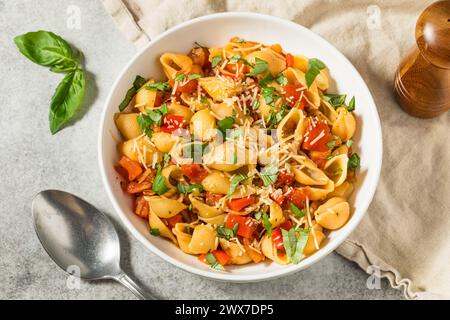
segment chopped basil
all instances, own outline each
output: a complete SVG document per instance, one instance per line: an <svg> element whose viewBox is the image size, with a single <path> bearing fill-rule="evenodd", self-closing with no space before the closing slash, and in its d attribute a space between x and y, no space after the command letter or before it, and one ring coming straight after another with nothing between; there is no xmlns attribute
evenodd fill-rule
<svg viewBox="0 0 450 320"><path fill-rule="evenodd" d="M338 176L338 175L342 174L343 171L342 168L336 168L338 169L334 170L333 174L334 176Z"/></svg>
<svg viewBox="0 0 450 320"><path fill-rule="evenodd" d="M270 237L272 234L272 226L269 220L267 213L263 213L262 218L262 222L264 227L267 232L267 235Z"/></svg>
<svg viewBox="0 0 450 320"><path fill-rule="evenodd" d="M254 214L254 218L257 220L261 220L263 213L264 212L259 211Z"/></svg>
<svg viewBox="0 0 450 320"><path fill-rule="evenodd" d="M144 88L148 90L149 90L168 91L170 87L168 83L169 82L155 82L157 83L146 85Z"/></svg>
<svg viewBox="0 0 450 320"><path fill-rule="evenodd" d="M251 106L253 110L257 110L259 108L260 104L259 100L255 100L257 99L253 100L252 104Z"/></svg>
<svg viewBox="0 0 450 320"><path fill-rule="evenodd" d="M355 110L355 97L351 97L353 98L351 99L347 108L348 111L351 112Z"/></svg>
<svg viewBox="0 0 450 320"><path fill-rule="evenodd" d="M344 105L345 104L346 96L344 93L343 95L337 94L325 94L323 97L325 101L329 102L332 106L335 110L336 109L342 105Z"/></svg>
<svg viewBox="0 0 450 320"><path fill-rule="evenodd" d="M231 65L239 63L237 62L242 62L243 64L250 65L250 63L245 59L240 56L242 55L236 54L229 60L228 64L232 64Z"/></svg>
<svg viewBox="0 0 450 320"><path fill-rule="evenodd" d="M274 163L264 167L261 172L261 177L265 186L267 186L274 183L277 180L279 168L278 164Z"/></svg>
<svg viewBox="0 0 450 320"><path fill-rule="evenodd" d="M237 186L242 182L248 179L249 178L247 175L240 173L235 175L231 178L229 190L227 194L227 197L231 196L235 191Z"/></svg>
<svg viewBox="0 0 450 320"><path fill-rule="evenodd" d="M133 83L133 85L127 92L125 97L119 106L119 110L122 111L128 106L131 101L133 97L141 87L145 84L146 80L146 79L138 75L137 75Z"/></svg>
<svg viewBox="0 0 450 320"><path fill-rule="evenodd" d="M208 100L206 96L202 96L200 101L201 101L202 104L207 104L208 102Z"/></svg>
<svg viewBox="0 0 450 320"><path fill-rule="evenodd" d="M292 211L295 217L300 218L304 216L305 216L306 212L306 208L300 209L294 204L293 203L289 203L291 211Z"/></svg>
<svg viewBox="0 0 450 320"><path fill-rule="evenodd" d="M255 60L255 62L253 66L253 70L249 73L245 75L249 76L255 76L262 73L266 72L268 69L268 63L265 61L256 57Z"/></svg>
<svg viewBox="0 0 450 320"><path fill-rule="evenodd" d="M205 257L205 258L210 265L211 265L211 269L221 270L225 270L225 268L220 264L218 262L212 253L208 253Z"/></svg>
<svg viewBox="0 0 450 320"><path fill-rule="evenodd" d="M330 155L326 157L325 160L329 160L333 158L334 156L335 155Z"/></svg>
<svg viewBox="0 0 450 320"><path fill-rule="evenodd" d="M267 86L269 82L270 83L273 79L273 77L271 73L267 73L267 75L262 78L259 82L260 83L258 83L261 88L263 88Z"/></svg>
<svg viewBox="0 0 450 320"><path fill-rule="evenodd" d="M216 67L222 60L222 56L220 55L216 55L218 56L214 56L211 61L211 64L212 68Z"/></svg>
<svg viewBox="0 0 450 320"><path fill-rule="evenodd" d="M275 101L275 97L274 92L275 94L275 89L276 88L267 86L268 87L264 87L261 93L261 94L265 100L266 104L270 104Z"/></svg>
<svg viewBox="0 0 450 320"><path fill-rule="evenodd" d="M165 193L169 190L167 186L166 187L165 179L161 174L162 168L160 164L157 164L157 172L153 182L152 189L153 191L159 195L161 195Z"/></svg>
<svg viewBox="0 0 450 320"><path fill-rule="evenodd" d="M241 38L238 38L238 39L231 41L234 43L242 43L247 41Z"/></svg>
<svg viewBox="0 0 450 320"><path fill-rule="evenodd" d="M266 120L266 125L269 124L269 129L273 128L273 127L281 121L287 113L289 109L288 109L287 105L283 105L281 109L279 110L271 110Z"/></svg>
<svg viewBox="0 0 450 320"><path fill-rule="evenodd" d="M308 88L311 86L317 76L318 74L319 76L320 70L327 68L326 67L326 65L320 60L316 58L313 58L308 60L308 70L305 76L306 83Z"/></svg>
<svg viewBox="0 0 450 320"><path fill-rule="evenodd" d="M151 138L152 134L152 132L151 125L156 124L159 126L161 125L162 117L162 116L168 112L168 108L167 105L163 105L158 109L152 109L146 110L147 114L141 114L137 117L137 121L140 128L147 136Z"/></svg>
<svg viewBox="0 0 450 320"><path fill-rule="evenodd" d="M188 76L188 80L192 80L196 79L201 78L201 75L199 74L192 74Z"/></svg>
<svg viewBox="0 0 450 320"><path fill-rule="evenodd" d="M138 114L137 121L138 125L142 131L147 136L150 138L152 137L153 130L151 128L151 124L152 126L153 122L149 116L144 114L140 114L139 116Z"/></svg>
<svg viewBox="0 0 450 320"><path fill-rule="evenodd" d="M225 118L217 122L217 127L220 132L221 132L223 137L225 138L226 136L226 131L233 128L233 124L235 123L235 118L230 116L229 117L225 117Z"/></svg>
<svg viewBox="0 0 450 320"><path fill-rule="evenodd" d="M192 211L193 207L193 206L191 202L188 206L188 210L191 211Z"/></svg>
<svg viewBox="0 0 450 320"><path fill-rule="evenodd" d="M224 226L223 225L218 227L217 232L219 237L224 238L228 240L236 236L239 224L237 222L233 227L232 229L227 228Z"/></svg>
<svg viewBox="0 0 450 320"><path fill-rule="evenodd" d="M332 140L328 142L327 141L326 145L329 149L333 149L334 148L336 144L336 140Z"/></svg>
<svg viewBox="0 0 450 320"><path fill-rule="evenodd" d="M351 169L356 169L360 164L360 157L357 153L353 153L350 157L348 163L348 168Z"/></svg>
<svg viewBox="0 0 450 320"><path fill-rule="evenodd" d="M150 234L153 236L160 236L160 230L157 228L151 228L150 230Z"/></svg>
<svg viewBox="0 0 450 320"><path fill-rule="evenodd" d="M183 81L186 76L184 73L182 73L178 75L173 79L178 82Z"/></svg>
<svg viewBox="0 0 450 320"><path fill-rule="evenodd" d="M348 141L347 139L346 146L349 148L352 146L353 142L352 138L351 140L350 138Z"/></svg>
<svg viewBox="0 0 450 320"><path fill-rule="evenodd" d="M284 74L280 73L276 76L275 80L279 85L286 86L284 85L288 84L288 80L286 76Z"/></svg>
<svg viewBox="0 0 450 320"><path fill-rule="evenodd" d="M163 157L164 166L166 166L169 162L171 158L171 155L169 153L165 153Z"/></svg>
<svg viewBox="0 0 450 320"><path fill-rule="evenodd" d="M178 182L177 187L179 193L183 193L186 194L191 193L195 190L198 190L198 192L202 192L203 190L203 186L200 184L190 184L192 185L185 184L181 182Z"/></svg>
<svg viewBox="0 0 450 320"><path fill-rule="evenodd" d="M300 229L292 228L288 231L281 229L283 239L283 243L287 254L293 264L298 264L303 256L303 252L307 242L309 235L310 229ZM297 233L300 234L297 239Z"/></svg>

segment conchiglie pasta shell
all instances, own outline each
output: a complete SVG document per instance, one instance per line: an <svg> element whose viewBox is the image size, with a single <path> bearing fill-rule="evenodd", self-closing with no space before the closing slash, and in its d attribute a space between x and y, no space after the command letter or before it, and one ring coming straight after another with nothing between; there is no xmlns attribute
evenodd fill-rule
<svg viewBox="0 0 450 320"><path fill-rule="evenodd" d="M149 222L150 228L159 230L160 235L169 239L176 245L177 245L177 241L174 235L173 234L169 229L162 221L152 209L150 208L149 218Z"/></svg>
<svg viewBox="0 0 450 320"><path fill-rule="evenodd" d="M228 241L227 240L223 238L219 238L219 242L223 250L227 253L230 258L230 264L241 265L246 264L252 262L252 260L245 250L246 249L242 250L236 243Z"/></svg>
<svg viewBox="0 0 450 320"><path fill-rule="evenodd" d="M169 153L176 142L177 138L168 133L164 132L160 131L162 132L153 132L151 140L154 145L155 145L158 150L164 153Z"/></svg>
<svg viewBox="0 0 450 320"><path fill-rule="evenodd" d="M204 141L209 140L216 135L216 120L208 109L202 109L204 110L197 111L192 117L190 121L190 130L192 134Z"/></svg>
<svg viewBox="0 0 450 320"><path fill-rule="evenodd" d="M208 104L200 101L195 97L189 94L185 93L184 93L180 96L183 102L188 105L191 110L195 110L196 111L201 110L207 108Z"/></svg>
<svg viewBox="0 0 450 320"><path fill-rule="evenodd" d="M156 158L156 162L160 162L162 159L162 155L155 147L147 137L141 136L140 137L122 142L118 145L119 153L129 158L134 161L140 162L144 162L148 165L151 165Z"/></svg>
<svg viewBox="0 0 450 320"><path fill-rule="evenodd" d="M338 113L336 111L331 105L330 103L321 98L321 102L320 105L319 110L326 118L328 122L332 125L333 125L338 117Z"/></svg>
<svg viewBox="0 0 450 320"><path fill-rule="evenodd" d="M144 84L142 88L140 88L136 94L135 99L135 107L139 109L139 111L144 113L145 109L149 109L154 108L155 103L157 95L157 90L151 90L145 89L145 86L152 84L156 81L152 80L149 80Z"/></svg>
<svg viewBox="0 0 450 320"><path fill-rule="evenodd" d="M340 186L346 180L347 176L347 170L348 158L347 154L342 154L333 157L325 163L324 169L327 175L333 180L335 188Z"/></svg>
<svg viewBox="0 0 450 320"><path fill-rule="evenodd" d="M189 245L191 241L192 237L189 233L186 232L186 228L192 228L194 227L189 224L183 223L177 223L173 229L173 232L177 238L178 244L182 251L186 252L184 253L192 254L189 249Z"/></svg>
<svg viewBox="0 0 450 320"><path fill-rule="evenodd" d="M314 224L311 231L309 234L307 242L304 249L303 254L307 256L312 254L318 250L316 244L316 240L318 245L320 249L321 244L326 237L322 230L321 226L317 224Z"/></svg>
<svg viewBox="0 0 450 320"><path fill-rule="evenodd" d="M296 84L298 83L302 85L307 89L306 93L306 97L311 104L316 107L320 107L320 98L318 89L315 81L313 82L309 88L307 88L305 76L305 73L297 69L290 67L284 71L282 72L286 77L290 83Z"/></svg>
<svg viewBox="0 0 450 320"><path fill-rule="evenodd" d="M138 124L137 119L139 115L138 113L117 113L114 115L114 119L116 126L125 140L129 140L137 137L141 135L142 131Z"/></svg>
<svg viewBox="0 0 450 320"><path fill-rule="evenodd" d="M346 181L338 187L332 192L327 196L331 197L340 197L346 199L348 199L352 193L354 188L352 183Z"/></svg>
<svg viewBox="0 0 450 320"><path fill-rule="evenodd" d="M239 94L244 89L242 85L231 80L227 79L224 80L217 77L205 77L199 79L200 86L212 97L214 101L221 102L225 99L233 97Z"/></svg>
<svg viewBox="0 0 450 320"><path fill-rule="evenodd" d="M313 186L309 187L310 193L309 199L312 200L322 200L326 198L328 194L334 191L334 182L328 178L328 182L323 186Z"/></svg>
<svg viewBox="0 0 450 320"><path fill-rule="evenodd" d="M199 216L199 220L200 220L208 224L213 225L220 225L224 224L225 220L227 216L227 214L222 214L214 217L206 218Z"/></svg>
<svg viewBox="0 0 450 320"><path fill-rule="evenodd" d="M318 88L323 91L329 88L329 82L328 80L329 76L328 73L328 69L323 69L316 78L315 81L317 85ZM294 62L293 67L300 70L305 73L307 72L308 68L309 59L307 57L300 55L294 55Z"/></svg>
<svg viewBox="0 0 450 320"><path fill-rule="evenodd" d="M291 165L291 170L294 174L295 180L300 183L306 185L325 185L328 183L329 179L323 171L319 169L315 163L311 160L303 156L293 156L293 158L299 165Z"/></svg>
<svg viewBox="0 0 450 320"><path fill-rule="evenodd" d="M221 103L217 104L213 104L211 107L211 111L215 114L221 119L223 119L227 117L233 116L234 111L233 110L233 105L232 105L225 103Z"/></svg>
<svg viewBox="0 0 450 320"><path fill-rule="evenodd" d="M193 64L192 59L187 56L182 54L169 53L165 53L160 57L160 61L162 65L164 73L165 73L168 79L172 80L175 78L178 71L190 71Z"/></svg>
<svg viewBox="0 0 450 320"><path fill-rule="evenodd" d="M262 48L261 50L253 52L245 56L246 60L252 64L255 63L256 57L268 63L268 71L274 76L275 76L286 68L286 64L285 59L282 55L269 48ZM263 76L264 74L260 75Z"/></svg>
<svg viewBox="0 0 450 320"><path fill-rule="evenodd" d="M307 121L305 119L303 112L297 108L292 108L289 112L281 121L278 125L277 132L277 137L279 142L285 141L286 138L291 137L290 141L294 142L296 145L300 145L303 139L304 134L306 130L307 125Z"/></svg>
<svg viewBox="0 0 450 320"><path fill-rule="evenodd" d="M205 190L209 192L220 194L227 194L230 187L230 181L228 177L222 173L218 171L213 171L213 172L203 179L201 183L204 189Z"/></svg>
<svg viewBox="0 0 450 320"><path fill-rule="evenodd" d="M212 227L204 224L196 225L192 235L192 238L190 242L188 247L190 252L194 254L204 254L215 249L215 243L216 233Z"/></svg>
<svg viewBox="0 0 450 320"><path fill-rule="evenodd" d="M323 204L316 209L315 214L315 218L318 224L327 229L331 230L335 230L340 228L348 221L350 214L350 208L348 202L343 198L337 197L333 197Z"/></svg>
<svg viewBox="0 0 450 320"><path fill-rule="evenodd" d="M182 116L187 123L191 120L193 113L190 108L187 107L175 102L172 102L168 107L168 114L170 114Z"/></svg>
<svg viewBox="0 0 450 320"><path fill-rule="evenodd" d="M289 257L285 254L281 255L278 254L278 250L276 248L273 244L272 238L265 234L261 242L261 250L264 255L268 258L277 263L281 265L287 265L290 261Z"/></svg>
<svg viewBox="0 0 450 320"><path fill-rule="evenodd" d="M214 169L227 172L236 170L247 164L252 164L256 163L256 155L249 152L249 150L239 144L234 143L230 141L226 141L226 142L215 147L208 153L204 157L204 163L210 167Z"/></svg>
<svg viewBox="0 0 450 320"><path fill-rule="evenodd" d="M347 111L345 107L341 107L337 109L338 117L332 127L332 133L337 136L344 141L352 138L355 132L356 128L356 122L354 117L352 113Z"/></svg>
<svg viewBox="0 0 450 320"><path fill-rule="evenodd" d="M170 218L178 214L183 210L187 209L187 206L181 202L177 200L172 199L168 199L157 196L145 197L148 202L151 211L155 213L158 217L163 218Z"/></svg>
<svg viewBox="0 0 450 320"><path fill-rule="evenodd" d="M285 221L285 217L284 217L282 208L276 203L277 202L272 201L269 208L270 208L270 215L269 220L273 228L277 227Z"/></svg>
<svg viewBox="0 0 450 320"><path fill-rule="evenodd" d="M193 211L197 213L201 218L211 218L216 217L223 214L223 211L220 209L218 209L208 205L201 201L197 199L191 194L190 196L189 194L189 199L192 205Z"/></svg>

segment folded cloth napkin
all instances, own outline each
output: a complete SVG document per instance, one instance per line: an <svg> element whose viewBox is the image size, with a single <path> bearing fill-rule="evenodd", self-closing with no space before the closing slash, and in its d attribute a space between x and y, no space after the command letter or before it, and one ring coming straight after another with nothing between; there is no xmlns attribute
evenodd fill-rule
<svg viewBox="0 0 450 320"><path fill-rule="evenodd" d="M450 113L428 120L413 118L400 109L393 97L393 79L400 60L414 44L414 30L417 19L422 10L432 2L428 0L348 0L306 0L302 1L288 0L283 1L255 0L240 1L235 0L102 0L105 7L123 32L137 47L141 47L161 32L185 20L215 12L232 11L249 11L273 15L288 19L307 27L327 39L350 59L367 83L376 102L381 119L384 143L384 153L382 174L376 195L364 219L347 240L337 249L338 253L355 262L367 272L387 278L393 287L403 290L407 298L450 298L450 148L446 138L450 136Z"/></svg>

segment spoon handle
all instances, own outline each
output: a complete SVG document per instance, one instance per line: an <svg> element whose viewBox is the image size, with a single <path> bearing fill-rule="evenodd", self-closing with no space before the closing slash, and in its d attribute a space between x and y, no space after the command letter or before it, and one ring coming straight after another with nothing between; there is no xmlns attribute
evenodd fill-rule
<svg viewBox="0 0 450 320"><path fill-rule="evenodd" d="M126 287L137 297L142 300L156 300L156 298L147 293L141 288L123 271L122 271L117 275L112 278L117 281Z"/></svg>

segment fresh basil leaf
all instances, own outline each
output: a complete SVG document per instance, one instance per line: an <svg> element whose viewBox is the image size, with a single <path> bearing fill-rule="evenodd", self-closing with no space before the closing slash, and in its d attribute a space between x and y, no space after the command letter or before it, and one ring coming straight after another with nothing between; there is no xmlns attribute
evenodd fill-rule
<svg viewBox="0 0 450 320"><path fill-rule="evenodd" d="M249 178L247 175L240 173L235 175L231 178L229 190L227 194L227 197L231 196L235 191L237 186L243 181L247 180Z"/></svg>
<svg viewBox="0 0 450 320"><path fill-rule="evenodd" d="M167 166L168 164L171 159L171 155L168 153L164 153L163 160L164 166Z"/></svg>
<svg viewBox="0 0 450 320"><path fill-rule="evenodd" d="M273 87L264 87L261 93L261 94L265 100L266 104L270 104L274 101L275 97L274 96L275 88Z"/></svg>
<svg viewBox="0 0 450 320"><path fill-rule="evenodd" d="M348 163L348 168L351 169L356 169L360 164L360 157L357 153L353 153L350 157Z"/></svg>
<svg viewBox="0 0 450 320"><path fill-rule="evenodd" d="M151 229L150 230L150 234L153 236L160 236L160 230L157 228L153 228Z"/></svg>
<svg viewBox="0 0 450 320"><path fill-rule="evenodd" d="M284 86L287 84L288 84L288 80L286 76L282 73L280 73L276 76L275 80L279 85Z"/></svg>
<svg viewBox="0 0 450 320"><path fill-rule="evenodd" d="M211 268L212 269L221 270L225 270L225 268L220 264L218 262L215 257L212 253L208 253L205 257L205 258L209 264L210 262Z"/></svg>
<svg viewBox="0 0 450 320"><path fill-rule="evenodd" d="M265 61L256 57L255 60L252 71L249 73L245 75L250 76L255 76L262 73L266 72L268 69L268 63Z"/></svg>
<svg viewBox="0 0 450 320"><path fill-rule="evenodd" d="M225 118L217 122L217 127L220 132L221 132L223 137L226 137L226 131L233 128L233 124L235 123L235 118L230 116L229 117L225 117Z"/></svg>
<svg viewBox="0 0 450 320"><path fill-rule="evenodd" d="M239 225L237 222L233 227L232 229L229 229L222 225L217 229L218 236L224 238L228 240L236 236Z"/></svg>
<svg viewBox="0 0 450 320"><path fill-rule="evenodd" d="M326 65L320 60L316 58L313 58L308 60L308 70L305 76L306 83L308 88L310 87L321 70L326 68Z"/></svg>
<svg viewBox="0 0 450 320"><path fill-rule="evenodd" d="M165 92L164 91L169 91L170 85L167 83L169 82L155 82L157 83L146 85L144 88L148 90L156 90Z"/></svg>
<svg viewBox="0 0 450 320"><path fill-rule="evenodd" d="M157 166L157 172L153 182L152 188L152 192L153 191L159 195L161 195L165 193L169 190L167 186L166 187L165 179L161 174L162 167L159 163Z"/></svg>
<svg viewBox="0 0 450 320"><path fill-rule="evenodd" d="M295 252L297 238L296 240L295 228L291 228L289 231L282 228L281 228L283 243L286 253L291 260Z"/></svg>
<svg viewBox="0 0 450 320"><path fill-rule="evenodd" d="M298 232L298 238L296 239L295 250L291 258L292 263L294 264L298 264L301 260L303 256L303 252L309 237L310 229L296 229L296 232ZM294 229L293 227L291 230Z"/></svg>
<svg viewBox="0 0 450 320"><path fill-rule="evenodd" d="M247 65L251 65L247 60L241 57L241 55L237 54L236 54L229 60L228 64L233 65L233 64L237 64L238 62L242 62L242 63Z"/></svg>
<svg viewBox="0 0 450 320"><path fill-rule="evenodd" d="M212 68L216 67L222 60L222 56L220 55L216 55L218 56L214 56L211 61L211 64Z"/></svg>
<svg viewBox="0 0 450 320"><path fill-rule="evenodd" d="M146 80L142 77L138 75L137 75L133 83L133 86L129 89L128 90L123 100L120 104L119 106L119 110L122 111L128 106L132 99L140 88L145 84Z"/></svg>
<svg viewBox="0 0 450 320"><path fill-rule="evenodd" d="M202 104L207 104L208 102L208 100L206 96L202 96L200 101L201 101Z"/></svg>
<svg viewBox="0 0 450 320"><path fill-rule="evenodd" d="M332 140L328 142L327 141L326 145L329 149L333 149L334 148L336 144L336 140Z"/></svg>
<svg viewBox="0 0 450 320"><path fill-rule="evenodd" d="M80 69L77 69L66 74L66 75L57 87L51 100L49 118L50 126L50 130L53 135L57 132L70 120L81 105L85 93L86 81L84 71Z"/></svg>
<svg viewBox="0 0 450 320"><path fill-rule="evenodd" d="M145 133L150 139L152 136L153 131L151 128L151 124L152 126L153 122L149 116L144 114L140 114L137 118L138 125L143 133Z"/></svg>
<svg viewBox="0 0 450 320"><path fill-rule="evenodd" d="M188 194L194 192L192 191L197 190L200 192L204 191L203 190L203 188L201 184L192 184L190 185L179 182L178 181L177 188L179 193L181 193Z"/></svg>
<svg viewBox="0 0 450 320"><path fill-rule="evenodd" d="M261 220L262 218L263 212L259 211L254 214L254 218L257 220Z"/></svg>
<svg viewBox="0 0 450 320"><path fill-rule="evenodd" d="M346 96L344 93L343 95L337 94L325 94L323 97L325 101L329 102L332 106L335 110L336 109L342 105L344 105L345 104Z"/></svg>
<svg viewBox="0 0 450 320"><path fill-rule="evenodd" d="M291 211L292 211L295 217L300 218L304 216L305 216L306 212L306 208L300 209L294 204L293 203L289 203Z"/></svg>
<svg viewBox="0 0 450 320"><path fill-rule="evenodd" d="M351 99L347 108L348 111L351 112L355 110L355 97L351 97L353 98Z"/></svg>
<svg viewBox="0 0 450 320"><path fill-rule="evenodd" d="M251 106L253 110L257 110L259 108L260 104L259 100L254 99L251 105Z"/></svg>
<svg viewBox="0 0 450 320"><path fill-rule="evenodd" d="M156 124L159 126L161 125L162 117L162 113L157 109L155 110L146 110L149 118Z"/></svg>
<svg viewBox="0 0 450 320"><path fill-rule="evenodd" d="M267 186L274 183L277 180L279 168L278 164L274 163L264 167L261 172L261 177L265 186Z"/></svg>
<svg viewBox="0 0 450 320"><path fill-rule="evenodd" d="M178 75L174 78L174 80L179 82L185 80L183 79L187 76L183 73L182 73Z"/></svg>
<svg viewBox="0 0 450 320"><path fill-rule="evenodd" d="M353 141L354 140L350 139L346 141L346 145L349 149L353 144Z"/></svg>
<svg viewBox="0 0 450 320"><path fill-rule="evenodd" d="M76 69L79 63L72 57L72 50L69 44L59 36L49 31L37 31L35 32L29 32L15 37L14 41L20 52L33 62L40 65L52 67L51 71L58 72L64 72Z"/></svg>
<svg viewBox="0 0 450 320"><path fill-rule="evenodd" d="M196 79L201 78L201 75L199 74L192 74L188 76L188 80L192 80Z"/></svg>
<svg viewBox="0 0 450 320"><path fill-rule="evenodd" d="M270 237L272 234L272 225L270 221L269 222L269 217L267 213L263 213L262 218L262 222L264 227L267 232L267 235Z"/></svg>
<svg viewBox="0 0 450 320"><path fill-rule="evenodd" d="M271 73L266 73L268 74L264 76L258 83L261 88L263 88L267 86L273 79L273 77Z"/></svg>
<svg viewBox="0 0 450 320"><path fill-rule="evenodd" d="M168 113L168 106L166 104L162 104L164 105L161 105L159 109L158 109L161 114L163 115Z"/></svg>

